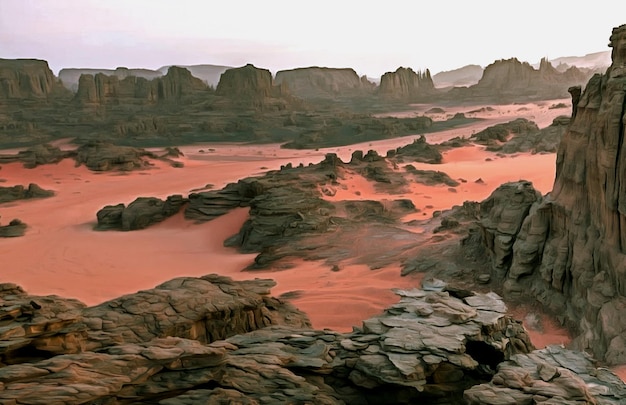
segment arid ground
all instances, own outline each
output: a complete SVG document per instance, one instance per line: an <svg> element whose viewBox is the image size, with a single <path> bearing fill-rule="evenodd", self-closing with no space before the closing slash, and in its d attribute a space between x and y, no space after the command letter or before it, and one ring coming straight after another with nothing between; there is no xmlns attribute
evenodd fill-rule
<svg viewBox="0 0 626 405"><path fill-rule="evenodd" d="M2 224L18 217L29 225L24 237L0 240L1 271L0 282L15 282L32 294L56 294L79 299L88 304L96 304L120 295L148 288L177 276L198 276L210 273L227 275L237 280L253 278L274 278L278 285L272 290L275 296L284 295L310 316L314 327L347 331L364 319L377 313L398 298L389 289L417 286L421 277L414 275L401 277L398 265L372 271L364 265L348 265L335 272L320 262L300 261L292 268L267 271L240 271L252 262L254 255L241 254L223 246L224 239L236 233L247 217L247 209L241 208L208 223L196 224L184 219L182 213L148 229L130 232L94 231L97 211L105 205L130 202L140 196L164 197L177 193L186 195L193 190L222 187L243 177L258 175L286 164L317 163L329 152L333 152L346 162L353 151L374 149L380 153L410 143L415 136L320 150L288 150L276 145L205 144L180 147L184 168L174 168L157 161L150 170L121 173L96 173L67 159L58 164L26 169L17 163L2 165L0 176L3 186L34 183L57 192L53 198L17 202L0 205ZM405 220L430 218L435 210L444 210L468 200L481 201L503 182L529 179L542 194L550 191L555 177L555 154L520 154L503 157L487 151L481 146L465 146L444 153L444 161L441 165L413 164L418 168L427 168L446 172L451 178L464 180L453 193L445 186L428 186L412 183L411 192L399 197L411 199L420 211ZM443 107L445 113L427 114L436 120L445 120L457 112L484 119L465 127L427 135L428 143L438 143L457 136L466 137L489 126L521 117L535 121L540 128L548 126L557 115L569 115L570 108L549 108L560 101L569 105L569 100L550 100L546 102L496 106ZM514 308L514 314L524 319L538 348L550 343L567 343L569 336L554 321L539 313L528 314L526 308ZM364 178L355 177L345 180L332 199L381 199L372 184ZM414 105L415 110L398 114L424 114L434 105Z"/></svg>

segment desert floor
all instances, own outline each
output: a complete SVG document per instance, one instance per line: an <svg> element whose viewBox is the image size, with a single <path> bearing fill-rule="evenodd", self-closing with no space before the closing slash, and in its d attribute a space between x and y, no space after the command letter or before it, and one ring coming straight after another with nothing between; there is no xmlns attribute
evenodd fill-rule
<svg viewBox="0 0 626 405"><path fill-rule="evenodd" d="M238 209L211 222L198 225L185 220L181 213L149 229L130 232L97 232L92 229L96 222L96 212L105 205L131 202L138 196L166 197L208 187L220 188L243 177L258 175L286 164L317 163L329 152L335 153L347 163L353 150L375 150L384 155L388 150L412 142L415 136L335 148L299 151L282 149L277 145L202 144L182 147L184 168L173 168L157 161L151 170L128 173L94 173L70 160L26 170L19 164L6 164L0 167L1 186L34 183L57 192L53 198L17 202L0 205L1 223L5 224L16 217L30 225L24 237L0 239L1 272L0 281L17 283L30 293L40 295L52 294L76 298L91 306L120 295L147 289L174 277L217 273L237 279L271 278L277 281L273 295L297 292L291 302L309 315L314 327L347 331L367 317L374 315L397 299L390 288L411 288L419 285L420 275L401 277L398 265L372 271L364 265L350 265L334 272L322 263L299 261L295 267L278 271L240 271L253 261L254 255L239 254L233 249L223 247L222 240L236 233L247 217L246 209ZM555 154L521 154L509 157L498 157L475 145L446 152L442 165L414 165L445 172L453 178L468 180L451 192L444 186L415 185L403 198L411 198L421 211L406 220L429 218L434 210L444 210L468 200L481 201L503 182L527 179L544 194L551 190L555 173ZM458 112L485 119L469 126L427 135L429 143L437 143L456 136L468 136L489 126L521 117L534 120L540 128L548 126L557 115L569 115L570 108L549 108L558 103L570 104L569 100L550 100L545 102L497 106L442 107L446 113L430 114L435 119L445 119ZM568 343L569 337L557 324L542 314L527 314L524 308L516 308L515 314L524 318L538 347L553 343ZM335 195L334 199L382 199L384 195L377 194L372 185L362 178L344 180L345 187ZM423 114L434 105L413 105L415 110L398 114ZM474 183L481 177L483 184Z"/></svg>

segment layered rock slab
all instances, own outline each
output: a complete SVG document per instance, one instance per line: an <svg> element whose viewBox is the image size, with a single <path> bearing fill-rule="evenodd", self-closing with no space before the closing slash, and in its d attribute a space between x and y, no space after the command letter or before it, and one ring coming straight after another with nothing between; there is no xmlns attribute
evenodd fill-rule
<svg viewBox="0 0 626 405"><path fill-rule="evenodd" d="M82 308L76 301L66 301L61 314L81 313L88 328L89 345L81 350L40 359L21 358L19 363L4 361L5 366L0 368L0 397L19 403L117 403L140 402L168 403L198 401L240 401L244 403L406 403L411 400L427 399L435 403L449 403L475 382L488 382L498 361L516 353L527 353L532 347L523 328L504 313L506 308L497 295L464 293L459 298L437 286L422 290L397 290L402 300L379 316L363 322L363 326L347 334L307 329L301 318L290 326L274 326L212 342L207 336L198 335L180 325L189 325L187 308L169 316L151 296L165 294L172 309L193 303L188 299L190 286L209 281L227 291L226 302L235 299L229 287L244 295L247 289L264 289L258 282L237 283L213 276L205 279L175 279L156 288L91 308ZM5 295L13 304L29 298L16 286L4 286ZM44 313L52 315L45 301L31 299ZM37 312L32 303L21 302L22 316L28 311ZM212 322L232 325L224 312ZM206 301L220 292L205 292ZM243 308L253 304L241 296ZM221 311L219 298L211 301ZM160 318L159 322L145 321L152 317Z"/></svg>
<svg viewBox="0 0 626 405"><path fill-rule="evenodd" d="M0 284L0 365L22 363L34 359L49 358L57 355L79 353L126 342L144 342L158 337L175 336L193 339L205 343L275 324L284 324L307 328L310 324L307 317L292 306L269 296L270 288L276 284L271 280L258 280L238 282L216 275L208 275L200 278L184 277L171 280L152 289L124 296L93 307L87 307L79 301L55 296L29 296L18 286L11 284Z"/></svg>
<svg viewBox="0 0 626 405"><path fill-rule="evenodd" d="M110 404L143 403L176 404L211 403L273 404L294 403L338 404L391 404L425 402L433 404L470 403L512 403L509 398L559 400L569 404L582 399L587 403L612 404L623 402L625 385L608 370L596 369L591 358L559 348L531 352L533 347L521 323L506 315L506 307L499 296L493 293L481 294L455 288L433 279L425 282L421 289L395 290L401 300L350 333L312 330L303 314L267 295L272 280L236 281L213 275L199 278L179 278L150 289L89 308L75 300L29 296L18 285L0 284L1 309L0 400L17 404Z"/></svg>

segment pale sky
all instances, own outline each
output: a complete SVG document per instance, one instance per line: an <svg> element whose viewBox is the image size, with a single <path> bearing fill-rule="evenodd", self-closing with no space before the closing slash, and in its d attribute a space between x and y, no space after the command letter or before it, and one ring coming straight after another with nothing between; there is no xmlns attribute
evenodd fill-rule
<svg viewBox="0 0 626 405"><path fill-rule="evenodd" d="M386 1L318 0L309 2L272 0L205 0L0 0L0 58L34 58L47 60L55 74L63 67L113 68L120 66L156 69L164 65L214 64L240 67L248 63L273 71L309 66L350 67L360 74L376 77L402 66L420 70L428 68L434 73L473 64L485 66L499 59L517 58L534 64L542 57L580 56L606 50L612 28L626 23L626 0L569 1L557 0L527 0L523 1L489 0Z"/></svg>

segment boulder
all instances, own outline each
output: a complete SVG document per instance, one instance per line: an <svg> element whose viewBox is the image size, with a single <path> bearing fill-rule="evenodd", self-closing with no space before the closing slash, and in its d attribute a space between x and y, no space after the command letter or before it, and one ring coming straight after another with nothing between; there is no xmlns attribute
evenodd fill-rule
<svg viewBox="0 0 626 405"><path fill-rule="evenodd" d="M27 225L18 219L13 219L6 225L0 227L0 237L18 237L24 235L27 227Z"/></svg>
<svg viewBox="0 0 626 405"><path fill-rule="evenodd" d="M126 207L124 204L110 205L103 207L97 214L97 224L95 229L100 230L106 230L111 229L127 231L143 229L148 227L178 213L182 207L188 200L179 195L173 195L167 197L166 201L153 197L140 197L136 199Z"/></svg>

